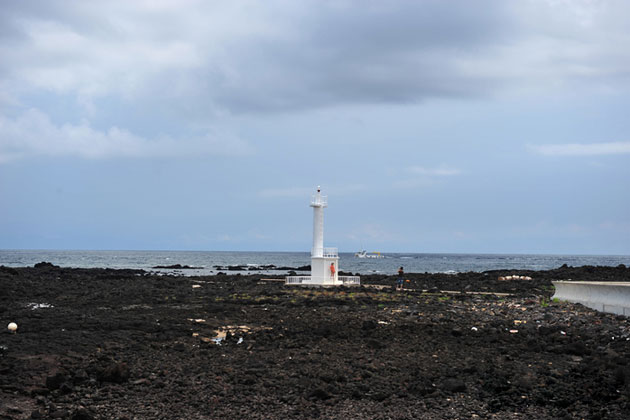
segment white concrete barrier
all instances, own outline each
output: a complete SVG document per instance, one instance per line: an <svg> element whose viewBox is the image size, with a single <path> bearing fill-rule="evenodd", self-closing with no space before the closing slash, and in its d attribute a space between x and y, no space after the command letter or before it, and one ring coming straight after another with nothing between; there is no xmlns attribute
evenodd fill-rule
<svg viewBox="0 0 630 420"><path fill-rule="evenodd" d="M630 315L630 282L603 282L581 281L553 281L555 288L554 298L582 304L598 311L628 316Z"/></svg>

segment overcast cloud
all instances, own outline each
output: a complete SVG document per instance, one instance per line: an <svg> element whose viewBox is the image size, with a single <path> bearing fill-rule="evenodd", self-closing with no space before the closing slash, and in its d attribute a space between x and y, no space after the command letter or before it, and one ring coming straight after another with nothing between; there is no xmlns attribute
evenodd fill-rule
<svg viewBox="0 0 630 420"><path fill-rule="evenodd" d="M626 26L629 6L623 1L594 2L590 1L459 2L427 1L361 2L281 1L259 2L157 2L59 2L12 2L3 10L2 79L3 90L14 98L37 91L74 96L81 101L109 98L131 105L145 102L147 97L173 101L185 99L197 119L220 113L288 111L352 103L404 103L421 101L433 97L461 97L497 95L516 90L567 89L587 83L591 89L627 89L630 69L629 35Z"/></svg>
<svg viewBox="0 0 630 420"><path fill-rule="evenodd" d="M605 155L628 154L630 153L630 142L612 142L608 143L578 144L552 144L535 146L534 149L540 154L552 156L590 156Z"/></svg>
<svg viewBox="0 0 630 420"><path fill-rule="evenodd" d="M630 83L630 3L622 0L424 1L200 1L9 1L0 9L0 174L4 196L18 193L7 185L24 184L22 190L44 188L24 185L25 173L34 173L34 165L79 164L83 160L104 162L93 176L120 159L155 168L157 160L174 159L164 183L175 182L184 193L186 183L212 188L213 195L227 201L210 206L225 216L224 228L240 229L238 221L254 217L234 208L258 208L259 202L229 201L227 197L254 197L264 203L296 200L320 183L358 206L365 205L361 197L376 193L384 203L399 191L406 191L406 208L389 215L379 204L375 210L402 223L369 220L337 227L339 240L355 241L361 226L370 226L368 237L382 237L386 247L421 250L481 250L478 222L485 216L482 201L494 209L492 202L537 193L530 211L522 215L529 224L550 223L567 208L555 201L554 191L596 190L592 183L628 186L628 173L615 158L627 157L630 134L626 113ZM595 224L628 225L628 215L609 210L598 213L583 207L574 224L593 223L590 252L630 252L627 242ZM423 208L423 218L438 217L437 221L408 232L420 205L430 199L456 209L454 196L475 203L465 215ZM606 174L570 168L571 180L565 179L546 160L549 156L600 159L588 167L615 168ZM628 210L628 201L610 197L605 189L594 192L594 199ZM0 246L50 246L42 237L28 244L6 235ZM301 245L268 233L256 235L283 249ZM562 246L538 246L533 240L516 251L562 251ZM76 246L123 246L98 244L99 233L76 241ZM5 209L21 227L30 221L17 208ZM250 226L228 236L242 239L264 227ZM266 248L253 237L234 246ZM475 243L453 242L453 231ZM218 234L211 230L191 237L216 238ZM214 246L211 238L197 245L205 250ZM502 236L511 221L494 232ZM135 178L145 188L151 179ZM277 209L265 208L272 220ZM512 174L497 178L493 171ZM191 217L190 226L202 221ZM495 251L486 241L485 249Z"/></svg>

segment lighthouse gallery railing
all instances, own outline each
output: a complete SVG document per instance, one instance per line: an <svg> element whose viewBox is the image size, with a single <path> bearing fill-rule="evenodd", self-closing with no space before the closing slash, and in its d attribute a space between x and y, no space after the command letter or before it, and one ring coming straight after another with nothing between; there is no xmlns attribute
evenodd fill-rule
<svg viewBox="0 0 630 420"><path fill-rule="evenodd" d="M311 206L322 206L326 207L327 205L327 196L315 195L314 194L311 198Z"/></svg>
<svg viewBox="0 0 630 420"><path fill-rule="evenodd" d="M338 257L338 248L334 247L326 247L322 248L313 248L311 254L313 256L320 256L327 258L334 258Z"/></svg>

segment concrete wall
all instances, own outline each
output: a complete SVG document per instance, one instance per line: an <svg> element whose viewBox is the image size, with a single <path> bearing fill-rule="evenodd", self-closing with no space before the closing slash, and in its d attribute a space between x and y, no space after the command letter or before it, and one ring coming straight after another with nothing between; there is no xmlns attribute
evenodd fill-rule
<svg viewBox="0 0 630 420"><path fill-rule="evenodd" d="M586 306L599 311L604 312L627 316L630 315L630 282L595 282L553 281L556 291L553 297L575 303L580 303Z"/></svg>

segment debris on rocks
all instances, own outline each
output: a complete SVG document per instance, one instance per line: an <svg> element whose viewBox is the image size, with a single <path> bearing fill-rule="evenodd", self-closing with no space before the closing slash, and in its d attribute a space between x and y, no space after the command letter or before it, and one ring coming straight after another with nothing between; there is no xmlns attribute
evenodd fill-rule
<svg viewBox="0 0 630 420"><path fill-rule="evenodd" d="M499 276L498 279L500 281L520 280L528 280L526 281L532 280L532 277L528 276L516 275L509 275L507 276Z"/></svg>

